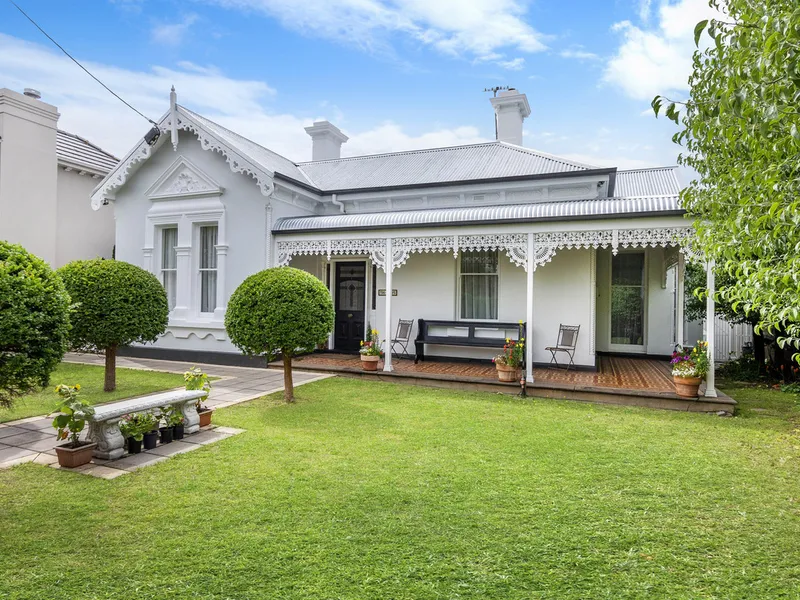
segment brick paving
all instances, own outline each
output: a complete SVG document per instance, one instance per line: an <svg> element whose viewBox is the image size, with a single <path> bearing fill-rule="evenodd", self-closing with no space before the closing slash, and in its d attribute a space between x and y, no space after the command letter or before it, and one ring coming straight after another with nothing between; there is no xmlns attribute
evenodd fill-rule
<svg viewBox="0 0 800 600"><path fill-rule="evenodd" d="M675 393L668 362L642 358L634 358L607 356L600 356L598 360L598 370L594 372L581 370L567 370L551 368L534 368L534 379L541 384L549 383L588 386L593 387ZM416 364L410 359L394 357L393 362L396 372L404 374L424 374L428 376L470 378L480 381L497 381L495 366L491 362L441 361L427 361ZM361 370L360 359L357 355L319 353L296 359L297 367L308 369L330 369ZM384 366L382 360L379 364L379 370Z"/></svg>
<svg viewBox="0 0 800 600"><path fill-rule="evenodd" d="M281 372L261 368L237 367L137 358L117 357L117 367L182 373L193 366L198 366L211 376L220 378L212 383L212 390L204 405L216 409L223 408L283 390L283 376ZM40 416L0 424L0 469L27 462L33 462L58 468L54 447L64 442L57 441L51 418ZM203 445L224 439L242 432L232 428L212 426L197 433L188 435L181 441L177 441L137 455L126 455L113 461L94 459L89 465L68 470L109 479L163 460L172 455L197 449ZM333 376L329 374L312 373L295 370L293 379L296 386ZM103 357L90 354L67 354L65 361L103 365Z"/></svg>

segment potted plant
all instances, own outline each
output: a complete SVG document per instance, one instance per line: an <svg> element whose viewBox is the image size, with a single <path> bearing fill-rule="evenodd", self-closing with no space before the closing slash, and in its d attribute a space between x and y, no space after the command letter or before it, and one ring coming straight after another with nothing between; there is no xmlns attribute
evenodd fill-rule
<svg viewBox="0 0 800 600"><path fill-rule="evenodd" d="M370 329L369 338L361 341L360 356L363 371L377 371L378 367L378 362L383 355L377 329Z"/></svg>
<svg viewBox="0 0 800 600"><path fill-rule="evenodd" d="M80 441L79 437L86 424L86 420L94 414L94 410L86 401L79 398L80 385L70 386L61 384L54 388L61 398L61 403L56 407L60 413L53 419L53 427L57 429L58 440L64 440L69 438L69 442L55 447L60 467L74 468L91 462L93 451L97 444L89 441Z"/></svg>
<svg viewBox="0 0 800 600"><path fill-rule="evenodd" d="M169 422L171 425L173 433L173 440L180 440L184 438L184 418L182 414L177 410L173 410L171 414Z"/></svg>
<svg viewBox="0 0 800 600"><path fill-rule="evenodd" d="M677 395L688 398L697 398L699 387L709 368L708 343L699 340L693 349L689 350L679 346L673 354L671 359L673 380L675 385Z"/></svg>
<svg viewBox="0 0 800 600"><path fill-rule="evenodd" d="M507 338L503 348L503 353L493 358L499 380L505 382L514 382L520 379L520 373L523 361L524 349L524 338L520 338L518 341Z"/></svg>
<svg viewBox="0 0 800 600"><path fill-rule="evenodd" d="M149 430L150 426L149 422L145 422L142 414L125 414L119 424L120 431L126 440L129 454L139 454L142 450L143 440L145 431L145 427Z"/></svg>
<svg viewBox="0 0 800 600"><path fill-rule="evenodd" d="M143 446L144 450L152 450L156 447L159 434L158 427L158 420L153 414L148 412L140 415L142 421L143 441Z"/></svg>
<svg viewBox="0 0 800 600"><path fill-rule="evenodd" d="M160 409L159 417L158 418L159 422L163 422L163 425L159 427L160 439L161 444L167 444L173 442L173 430L171 422L173 417L174 411L175 410L173 406L168 406Z"/></svg>
<svg viewBox="0 0 800 600"><path fill-rule="evenodd" d="M197 400L196 407L200 420L199 427L204 427L210 425L213 412L212 408L207 407L202 404L203 400L208 398L211 387L207 374L202 371L199 367L193 367L184 373L185 389L190 391L199 390L205 391L206 395L202 398Z"/></svg>

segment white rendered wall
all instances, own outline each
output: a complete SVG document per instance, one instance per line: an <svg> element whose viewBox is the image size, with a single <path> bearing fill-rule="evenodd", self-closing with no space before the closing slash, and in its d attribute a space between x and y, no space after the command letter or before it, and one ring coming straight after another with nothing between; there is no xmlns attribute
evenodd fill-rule
<svg viewBox="0 0 800 600"><path fill-rule="evenodd" d="M0 196L0 239L19 244L51 264L56 264L57 178L57 166L56 143L58 112L54 106L6 89L0 89Z"/></svg>
<svg viewBox="0 0 800 600"><path fill-rule="evenodd" d="M74 260L96 258L111 258L115 240L115 227L113 211L109 209L96 211L91 208L90 201L91 192L99 181L88 175L80 175L75 171L66 171L60 166L57 171L57 190L58 203L57 210L56 255L55 267L59 267Z"/></svg>
<svg viewBox="0 0 800 600"><path fill-rule="evenodd" d="M232 172L224 158L219 153L203 150L194 135L181 131L178 149L175 153L170 144L165 144L129 178L127 183L117 194L113 206L116 223L116 258L148 268L143 251L148 225L148 211L154 203L145 193L172 164L180 154L217 182L225 190L221 196L215 197L225 206L225 240L228 246L225 275L225 301L246 277L265 268L267 217L266 207L268 199L261 193L253 178ZM224 352L240 352L229 342L223 328L207 328L200 325L193 327L179 327L171 325L166 333L154 346L162 348ZM273 220L286 216L310 214L307 210L273 199ZM152 270L157 271L160 257L153 253ZM157 200L159 207L164 207L176 200ZM106 206L99 210L111 212L112 206Z"/></svg>

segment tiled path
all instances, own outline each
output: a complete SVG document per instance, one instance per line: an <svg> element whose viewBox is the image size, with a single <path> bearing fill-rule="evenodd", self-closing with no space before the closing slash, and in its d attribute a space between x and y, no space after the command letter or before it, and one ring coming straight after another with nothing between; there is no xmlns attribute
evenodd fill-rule
<svg viewBox="0 0 800 600"><path fill-rule="evenodd" d="M279 371L263 369L199 364L136 358L120 358L116 361L119 367L165 371L182 373L192 366L198 366L211 376L220 378L212 383L212 390L208 400L203 403L212 408L221 408L283 390L283 374ZM34 462L57 467L54 447L61 443L56 440L51 418L40 416L0 424L0 469L26 462ZM112 462L93 459L92 464L71 470L106 478L111 478L162 460L171 455L192 450L204 445L242 432L233 428L213 427L187 437L182 441L177 441L134 456L125 456ZM328 374L310 373L294 370L294 386L330 377ZM103 365L103 358L95 355L68 354L64 359L68 361Z"/></svg>
<svg viewBox="0 0 800 600"><path fill-rule="evenodd" d="M659 361L651 359L599 356L597 372L578 370L566 371L562 369L534 368L534 378L539 384L567 384L631 390L647 390L655 392L675 392L667 361ZM489 362L454 362L434 361L420 362L415 365L412 359L394 357L393 363L396 372L406 374L419 374L464 377L485 380L497 381L495 367ZM320 353L307 356L296 360L297 367L309 369L360 369L360 358L356 355ZM379 368L383 368L383 363L379 362Z"/></svg>

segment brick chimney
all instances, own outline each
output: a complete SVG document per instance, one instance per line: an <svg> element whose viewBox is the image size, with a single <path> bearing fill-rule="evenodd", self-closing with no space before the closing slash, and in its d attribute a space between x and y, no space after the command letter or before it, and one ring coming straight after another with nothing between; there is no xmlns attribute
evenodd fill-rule
<svg viewBox="0 0 800 600"><path fill-rule="evenodd" d="M499 92L497 96L490 99L495 111L496 123L496 140L520 146L523 146L523 121L532 113L526 95L513 88Z"/></svg>
<svg viewBox="0 0 800 600"><path fill-rule="evenodd" d="M312 161L318 161L336 159L341 158L341 147L343 143L347 142L349 138L345 135L335 126L327 121L317 121L311 126L305 128L305 131L312 137Z"/></svg>

